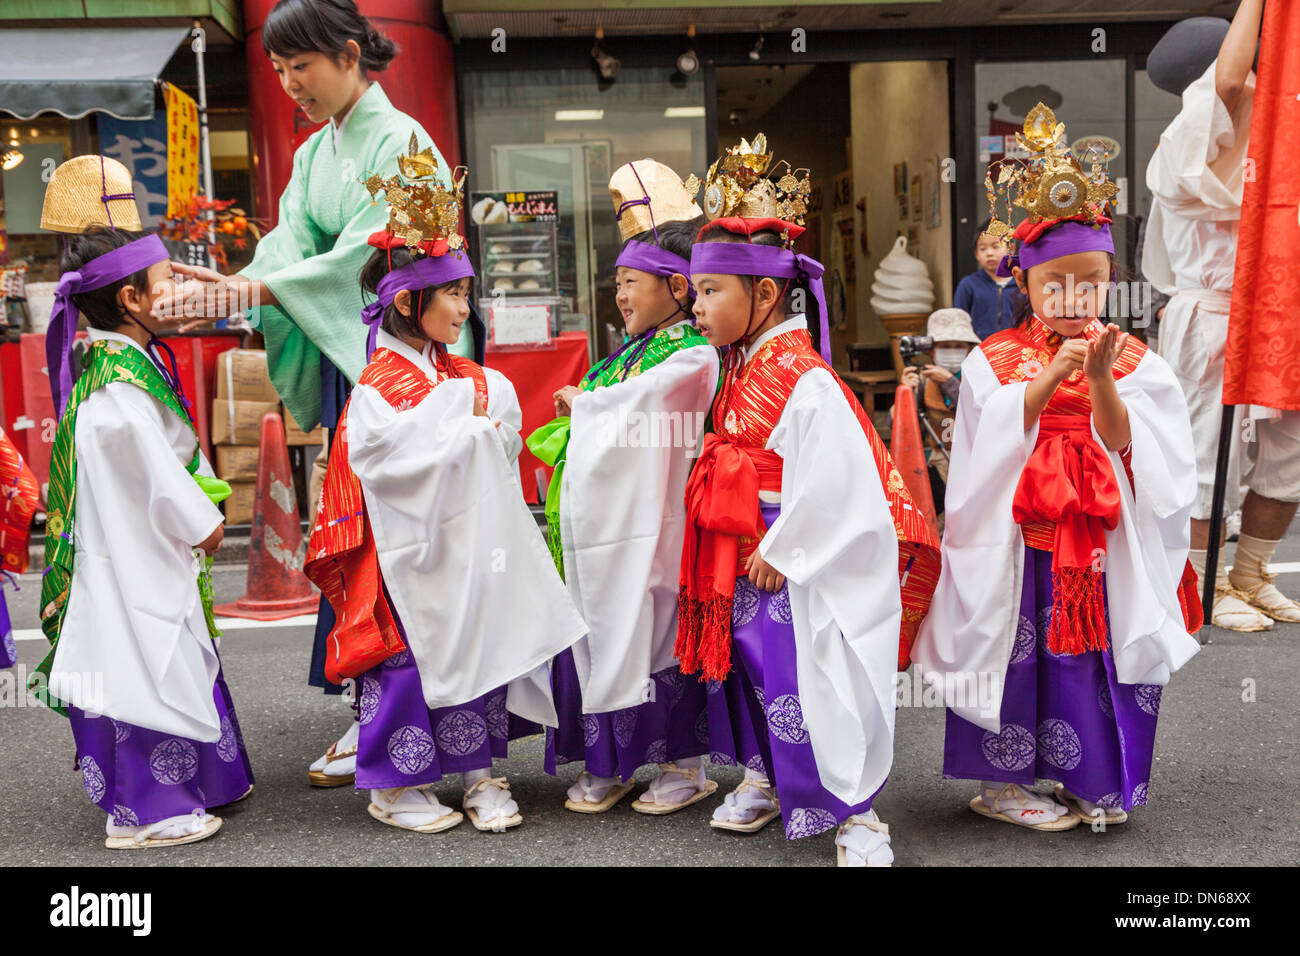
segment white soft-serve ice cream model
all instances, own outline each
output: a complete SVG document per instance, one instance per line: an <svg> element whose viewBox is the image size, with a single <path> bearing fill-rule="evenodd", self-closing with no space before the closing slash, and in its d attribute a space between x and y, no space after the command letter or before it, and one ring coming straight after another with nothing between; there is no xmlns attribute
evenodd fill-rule
<svg viewBox="0 0 1300 956"><path fill-rule="evenodd" d="M899 235L892 249L882 260L875 273L870 302L873 309L879 316L898 315L928 315L932 310L934 299L934 286L925 264L920 260L908 254L906 250L907 238Z"/></svg>

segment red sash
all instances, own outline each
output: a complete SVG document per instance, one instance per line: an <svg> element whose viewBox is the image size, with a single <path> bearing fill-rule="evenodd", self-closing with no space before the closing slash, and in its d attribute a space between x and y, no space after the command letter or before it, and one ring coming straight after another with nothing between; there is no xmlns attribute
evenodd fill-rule
<svg viewBox="0 0 1300 956"><path fill-rule="evenodd" d="M701 452L688 481L685 496L688 528L683 549L678 628L675 652L684 673L694 673L702 668L705 679L721 680L730 670L730 629L735 580L745 572L745 562L766 529L759 505L759 490L780 491L782 460L774 451L731 443L711 432L704 439ZM742 553L742 540L748 545Z"/></svg>
<svg viewBox="0 0 1300 956"><path fill-rule="evenodd" d="M1106 530L1115 528L1120 512L1118 479L1105 452L1091 437L1091 403L1087 377L1078 371L1059 386L1040 418L1037 445L1021 474L1013 503L1013 518L1020 524L1026 545L1053 553L1054 608L1047 646L1055 654L1075 654L1107 648L1103 578ZM1026 326L1000 331L986 339L980 346L1001 384L1031 380L1050 364L1064 339L1035 317ZM1187 632L1195 633L1203 623L1195 572L1187 562L1177 592ZM1117 380L1133 372L1144 355L1147 347L1131 335L1112 372ZM1082 337L1093 340L1103 331L1100 321L1086 327ZM1126 480L1133 486L1128 454L1122 454Z"/></svg>
<svg viewBox="0 0 1300 956"><path fill-rule="evenodd" d="M393 613L383 593L383 582L360 483L348 462L346 405L333 438L328 468L308 547L309 559L303 570L327 598L337 618L329 637L325 673L330 681L340 684L345 677L357 677L405 647L396 628ZM372 386L394 408L415 406L436 387L422 370L393 351L381 348L375 352L357 384ZM484 369L466 358L439 355L438 371L448 377L471 377L485 409L488 401Z"/></svg>
<svg viewBox="0 0 1300 956"><path fill-rule="evenodd" d="M1046 521L1054 523L1053 551L1054 607L1048 637L1049 650L1057 654L1075 654L1107 648L1103 578L1105 551L1105 531L1115 529L1121 514L1120 491L1110 460L1092 438L1090 419L1078 415L1044 414L1040 416L1036 448L1023 468L1012 505L1015 522Z"/></svg>
<svg viewBox="0 0 1300 956"><path fill-rule="evenodd" d="M685 673L701 672L704 680L723 680L730 671L731 617L735 581L765 530L758 495L759 490L780 491L783 459L765 447L801 374L817 366L833 371L812 348L808 331L799 329L771 338L741 370L730 373L713 407L714 434L707 435L686 490L687 522L680 577L678 633L675 651ZM899 571L903 608L898 661L900 670L909 666L911 641L928 608L940 572L938 545L911 499L892 459L851 391L835 377L870 443L879 479L885 491L899 541Z"/></svg>

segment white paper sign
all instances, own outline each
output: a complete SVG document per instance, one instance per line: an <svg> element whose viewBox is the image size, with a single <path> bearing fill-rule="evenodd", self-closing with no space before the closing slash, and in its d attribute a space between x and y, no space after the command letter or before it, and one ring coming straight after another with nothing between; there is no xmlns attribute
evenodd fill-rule
<svg viewBox="0 0 1300 956"><path fill-rule="evenodd" d="M495 345L522 345L544 343L550 341L550 308L544 305L515 305L492 307L491 314L493 341Z"/></svg>

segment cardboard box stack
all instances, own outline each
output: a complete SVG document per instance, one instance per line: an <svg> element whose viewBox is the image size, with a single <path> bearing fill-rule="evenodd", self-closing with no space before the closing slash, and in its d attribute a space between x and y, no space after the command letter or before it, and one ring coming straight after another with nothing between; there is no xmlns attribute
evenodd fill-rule
<svg viewBox="0 0 1300 956"><path fill-rule="evenodd" d="M256 349L232 349L218 355L216 378L217 389L212 411L212 440L215 447L214 471L232 486L232 494L223 505L228 525L251 523L258 463L261 422L266 413L280 413L278 396L269 378L265 351Z"/></svg>

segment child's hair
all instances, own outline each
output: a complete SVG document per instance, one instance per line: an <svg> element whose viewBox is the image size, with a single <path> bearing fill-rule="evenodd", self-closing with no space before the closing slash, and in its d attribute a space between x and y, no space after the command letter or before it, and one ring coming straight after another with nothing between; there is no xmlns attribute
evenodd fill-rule
<svg viewBox="0 0 1300 956"><path fill-rule="evenodd" d="M423 309L431 305L438 291L456 287L462 280L456 280L411 291L410 314L405 316L394 303L385 308L380 326L391 335L427 338L420 325L420 319ZM379 282L391 271L409 265L415 261L408 249L402 245L389 250L375 249L363 267L360 277L361 287L373 296L377 294Z"/></svg>
<svg viewBox="0 0 1300 956"><path fill-rule="evenodd" d="M286 57L308 52L318 52L330 55L337 61L346 53L347 40L354 40L360 48L360 69L363 76L370 70L383 71L398 52L393 41L375 30L368 19L360 15L354 0L280 0L272 9L262 28L262 44L265 54Z"/></svg>
<svg viewBox="0 0 1300 956"><path fill-rule="evenodd" d="M692 247L699 232L705 223L704 217L700 216L690 221L670 221L658 225L658 240L654 230L647 230L632 237L629 241L638 241L656 245L660 248L686 259L690 259Z"/></svg>
<svg viewBox="0 0 1300 956"><path fill-rule="evenodd" d="M148 292L147 269L142 269L123 279L94 290L73 294L72 300L81 314L85 316L90 326L101 331L113 331L128 323L127 315L116 295L128 283L142 293ZM145 233L122 230L114 230L102 225L93 225L82 234L68 234L59 262L61 274L78 270L93 260L142 237Z"/></svg>

